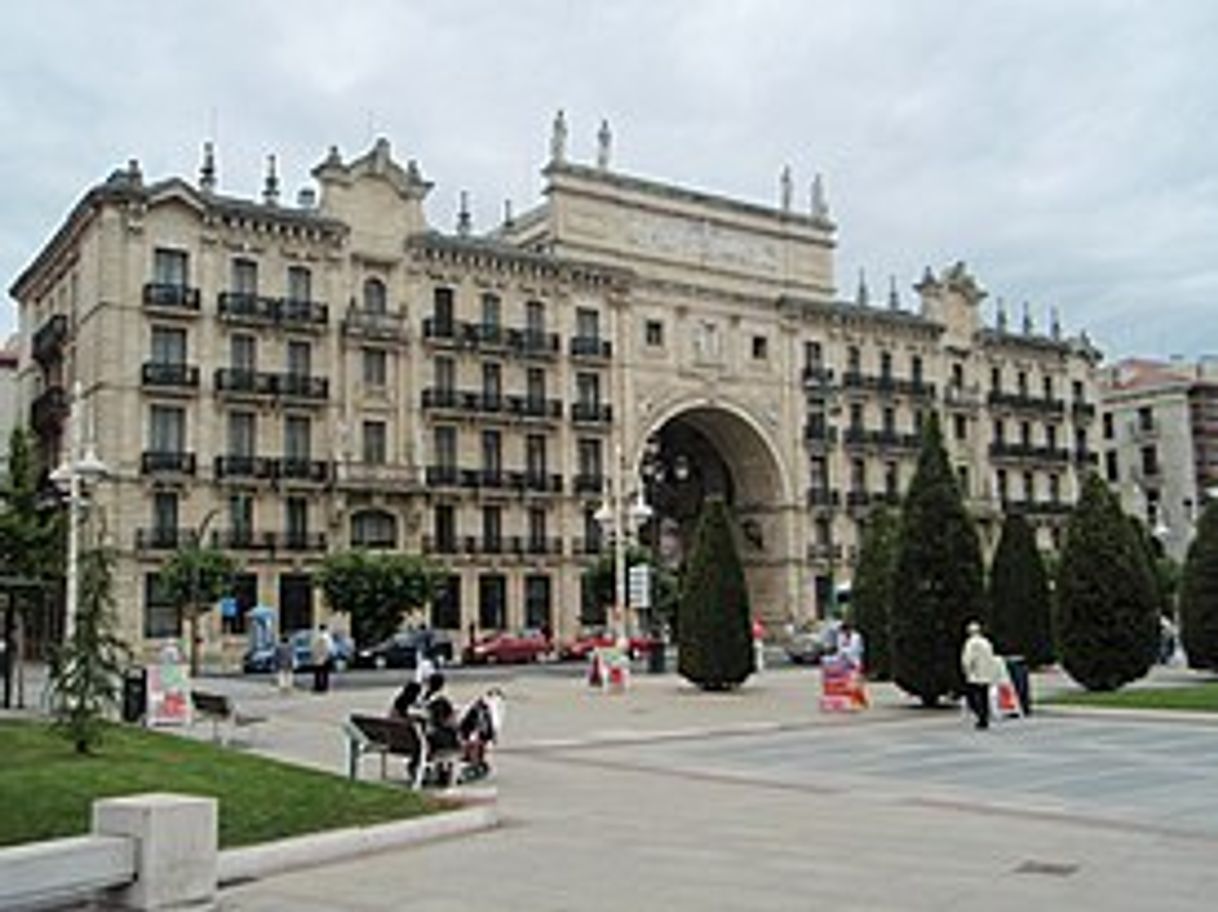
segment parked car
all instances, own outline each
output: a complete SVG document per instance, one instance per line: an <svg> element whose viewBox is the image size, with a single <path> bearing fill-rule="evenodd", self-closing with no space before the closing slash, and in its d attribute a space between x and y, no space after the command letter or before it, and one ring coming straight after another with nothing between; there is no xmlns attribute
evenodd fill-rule
<svg viewBox="0 0 1218 912"><path fill-rule="evenodd" d="M559 660L579 661L587 659L594 650L615 647L617 640L616 635L609 630L597 629L583 632L574 639L562 644L559 650ZM656 642L652 637L640 634L636 634L628 639L628 648L630 657L635 658L647 655L651 650Z"/></svg>
<svg viewBox="0 0 1218 912"><path fill-rule="evenodd" d="M354 667L381 668L415 668L418 654L422 649L437 666L452 662L454 652L451 638L445 632L428 629L402 630L378 644L357 650L354 657Z"/></svg>
<svg viewBox="0 0 1218 912"><path fill-rule="evenodd" d="M490 634L479 639L465 649L463 659L468 664L527 662L537 661L551 652L552 644L539 630L528 629L518 632L501 632Z"/></svg>
<svg viewBox="0 0 1218 912"><path fill-rule="evenodd" d="M795 664L817 665L825 655L831 655L836 649L836 626L826 625L822 627L796 632L786 644L785 651L790 661Z"/></svg>
<svg viewBox="0 0 1218 912"><path fill-rule="evenodd" d="M247 673L260 673L274 671L275 642L249 648L243 656L243 670ZM315 633L307 628L289 634L293 649L294 665L295 669L306 669L312 666L312 644ZM355 652L352 640L341 632L332 632L333 650L333 657L336 670L343 670L352 664Z"/></svg>

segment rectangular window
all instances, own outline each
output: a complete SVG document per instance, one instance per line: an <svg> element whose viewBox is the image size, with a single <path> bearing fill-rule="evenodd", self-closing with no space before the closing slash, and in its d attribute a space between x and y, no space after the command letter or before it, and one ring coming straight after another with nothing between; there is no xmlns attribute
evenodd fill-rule
<svg viewBox="0 0 1218 912"><path fill-rule="evenodd" d="M455 469L457 465L457 431L455 427L449 426L436 426L433 431L433 443L435 464L439 467L447 469Z"/></svg>
<svg viewBox="0 0 1218 912"><path fill-rule="evenodd" d="M495 362L485 362L482 366L482 391L484 399L488 402L495 403L499 401L502 395L502 368L500 364Z"/></svg>
<svg viewBox="0 0 1218 912"><path fill-rule="evenodd" d="M1032 437L1031 432L1031 424L1026 421L1020 422L1020 441L1022 446L1026 447L1031 446L1031 441Z"/></svg>
<svg viewBox="0 0 1218 912"><path fill-rule="evenodd" d="M855 492L864 492L866 489L866 462L862 459L854 459L851 463L851 490Z"/></svg>
<svg viewBox="0 0 1218 912"><path fill-rule="evenodd" d="M1049 498L1051 503L1056 504L1060 503L1060 477L1054 473L1049 476Z"/></svg>
<svg viewBox="0 0 1218 912"><path fill-rule="evenodd" d="M885 493L890 497L895 497L899 495L899 468L897 462L887 462L885 469Z"/></svg>
<svg viewBox="0 0 1218 912"><path fill-rule="evenodd" d="M189 285L188 262L188 254L184 251L165 248L157 248L154 252L153 275L153 282L157 284L179 287L183 287Z"/></svg>
<svg viewBox="0 0 1218 912"><path fill-rule="evenodd" d="M528 434L526 440L526 470L529 477L535 479L543 479L547 472L547 439L545 435L537 434Z"/></svg>
<svg viewBox="0 0 1218 912"><path fill-rule="evenodd" d="M1033 503L1035 500L1035 489L1034 474L1031 472L1025 472L1023 476L1023 500L1027 503Z"/></svg>
<svg viewBox="0 0 1218 912"><path fill-rule="evenodd" d="M768 356L768 339L764 336L753 336L752 341L752 355L755 360L765 360Z"/></svg>
<svg viewBox="0 0 1218 912"><path fill-rule="evenodd" d="M883 428L884 433L890 435L895 433L896 424L895 409L889 406L884 408L882 416Z"/></svg>
<svg viewBox="0 0 1218 912"><path fill-rule="evenodd" d="M161 582L160 573L146 573L144 580L144 634L146 638L175 638L181 635L182 629L180 610L172 601L169 594Z"/></svg>
<svg viewBox="0 0 1218 912"><path fill-rule="evenodd" d="M957 414L954 417L954 433L955 439L963 441L967 438L967 419L965 415Z"/></svg>
<svg viewBox="0 0 1218 912"><path fill-rule="evenodd" d="M827 491L829 487L829 476L827 459L823 456L815 456L810 459L809 464L809 480L811 489L815 491Z"/></svg>
<svg viewBox="0 0 1218 912"><path fill-rule="evenodd" d="M526 575L525 582L525 623L526 627L543 631L552 631L551 604L551 581L548 575Z"/></svg>
<svg viewBox="0 0 1218 912"><path fill-rule="evenodd" d="M577 443L577 461L579 474L588 477L600 477L603 473L601 440L593 438L580 438Z"/></svg>
<svg viewBox="0 0 1218 912"><path fill-rule="evenodd" d="M285 502L285 529L288 540L290 546L303 547L308 536L308 502L306 498L300 497L288 497Z"/></svg>
<svg viewBox="0 0 1218 912"><path fill-rule="evenodd" d="M532 404L542 403L546 397L546 380L544 368L528 368L527 373L526 387L527 401Z"/></svg>
<svg viewBox="0 0 1218 912"><path fill-rule="evenodd" d="M437 332L442 335L451 335L454 327L454 294L452 288L438 287L433 290L433 319Z"/></svg>
<svg viewBox="0 0 1218 912"><path fill-rule="evenodd" d="M957 467L957 480L962 498L966 498L970 497L969 484L969 471L967 466L963 465Z"/></svg>
<svg viewBox="0 0 1218 912"><path fill-rule="evenodd" d="M1003 444L1005 441L1005 422L1001 419L996 419L994 422L994 441L999 444Z"/></svg>
<svg viewBox="0 0 1218 912"><path fill-rule="evenodd" d="M1119 481L1118 455L1116 451L1108 451L1105 455L1105 465L1107 482L1114 483Z"/></svg>
<svg viewBox="0 0 1218 912"><path fill-rule="evenodd" d="M230 339L230 358L232 368L239 371L254 371L257 367L257 342L254 336L247 334L233 334Z"/></svg>
<svg viewBox="0 0 1218 912"><path fill-rule="evenodd" d="M856 346L849 346L847 353L847 372L856 375L861 372L861 354L860 349Z"/></svg>
<svg viewBox="0 0 1218 912"><path fill-rule="evenodd" d="M149 451L160 453L180 453L185 450L186 422L185 410L181 408L157 405L152 405L150 409L149 440Z"/></svg>
<svg viewBox="0 0 1218 912"><path fill-rule="evenodd" d="M456 375L454 359L447 357L436 357L434 361L434 383L437 390L449 392L454 391L456 384L455 379Z"/></svg>
<svg viewBox="0 0 1218 912"><path fill-rule="evenodd" d="M229 512L231 544L235 546L247 546L252 543L254 532L254 500L251 494L241 492L230 495L229 502Z"/></svg>
<svg viewBox="0 0 1218 912"><path fill-rule="evenodd" d="M187 359L187 338L185 329L164 327L153 327L151 334L151 361L157 364L168 365L184 365Z"/></svg>
<svg viewBox="0 0 1218 912"><path fill-rule="evenodd" d="M153 494L153 525L152 532L155 543L178 545L179 513L179 497L176 492L158 491Z"/></svg>
<svg viewBox="0 0 1218 912"><path fill-rule="evenodd" d="M387 353L384 349L367 348L363 350L363 380L365 385L370 387L383 388L387 383Z"/></svg>
<svg viewBox="0 0 1218 912"><path fill-rule="evenodd" d="M501 305L499 297L493 294L484 294L481 299L482 316L482 324L484 327L495 328L501 326Z"/></svg>
<svg viewBox="0 0 1218 912"><path fill-rule="evenodd" d="M507 624L506 578L499 574L484 574L479 576L479 628L483 630L503 630Z"/></svg>
<svg viewBox="0 0 1218 912"><path fill-rule="evenodd" d="M383 465L387 460L387 442L386 423L382 421L363 421L363 462L372 465Z"/></svg>
<svg viewBox="0 0 1218 912"><path fill-rule="evenodd" d="M1057 448L1057 427L1054 425L1046 425L1046 444L1048 448L1052 450Z"/></svg>
<svg viewBox="0 0 1218 912"><path fill-rule="evenodd" d="M861 431L863 427L863 406L859 403L851 403L850 408L850 429L856 431Z"/></svg>
<svg viewBox="0 0 1218 912"><path fill-rule="evenodd" d="M1159 465L1157 457L1157 448L1153 446L1142 447L1140 452L1142 472L1144 476L1151 477L1159 475Z"/></svg>
<svg viewBox="0 0 1218 912"><path fill-rule="evenodd" d="M648 320L645 324L645 344L651 347L661 347L664 343L663 322L656 320Z"/></svg>
<svg viewBox="0 0 1218 912"><path fill-rule="evenodd" d="M221 613L222 629L224 633L233 635L246 633L246 614L258 604L257 587L258 578L255 573L240 573L233 576L230 595L233 613Z"/></svg>
<svg viewBox="0 0 1218 912"><path fill-rule="evenodd" d="M287 459L295 461L308 461L311 457L311 422L308 416L286 416L284 424L284 455Z"/></svg>
<svg viewBox="0 0 1218 912"><path fill-rule="evenodd" d="M534 336L544 333L545 329L545 307L541 301L531 300L526 303L526 330L530 336Z"/></svg>
<svg viewBox="0 0 1218 912"><path fill-rule="evenodd" d="M911 375L912 379L915 384L921 384L923 377L923 358L919 355L913 355L911 359Z"/></svg>
<svg viewBox="0 0 1218 912"><path fill-rule="evenodd" d="M231 262L231 292L239 294L256 295L258 290L258 266L255 261L238 257Z"/></svg>
<svg viewBox="0 0 1218 912"><path fill-rule="evenodd" d="M1114 424L1112 412L1104 412L1102 416L1102 428L1103 438L1107 440L1113 439L1114 435Z"/></svg>
<svg viewBox="0 0 1218 912"><path fill-rule="evenodd" d="M287 277L287 299L292 302L308 302L312 301L311 290L311 273L309 269L301 266L293 266L288 268Z"/></svg>
<svg viewBox="0 0 1218 912"><path fill-rule="evenodd" d="M953 363L952 367L951 386L956 389L961 389L964 384L964 378L963 365L959 363Z"/></svg>
<svg viewBox="0 0 1218 912"><path fill-rule="evenodd" d="M1018 394L1022 397L1026 397L1028 393L1028 379L1026 371L1019 371L1017 374L1017 386Z"/></svg>
<svg viewBox="0 0 1218 912"><path fill-rule="evenodd" d="M996 482L997 496L1001 503L1005 504L1008 499L1008 477L1006 469L999 469L996 473Z"/></svg>
<svg viewBox="0 0 1218 912"><path fill-rule="evenodd" d="M499 553L502 549L502 509L498 506L485 506L482 510L482 550L491 553Z"/></svg>
<svg viewBox="0 0 1218 912"><path fill-rule="evenodd" d="M1002 377L1001 370L998 366L991 368L991 390L995 393L1002 393Z"/></svg>
<svg viewBox="0 0 1218 912"><path fill-rule="evenodd" d="M599 339L599 314L597 310L586 308L578 308L576 312L576 335L582 338Z"/></svg>
<svg viewBox="0 0 1218 912"><path fill-rule="evenodd" d="M441 504L434 507L433 518L433 533L435 538L437 550L441 553L451 553L456 550L456 543L457 537L454 507L449 504Z"/></svg>
<svg viewBox="0 0 1218 912"><path fill-rule="evenodd" d="M287 351L287 373L293 376L306 377L311 374L311 344L304 341L289 341Z"/></svg>
<svg viewBox="0 0 1218 912"><path fill-rule="evenodd" d="M256 449L256 417L254 413L248 412L230 412L228 416L228 454L235 457L250 458L254 457Z"/></svg>
<svg viewBox="0 0 1218 912"><path fill-rule="evenodd" d="M599 375L592 373L578 373L576 379L577 386L576 391L577 402L582 406L596 407L600 405L600 380Z"/></svg>
<svg viewBox="0 0 1218 912"><path fill-rule="evenodd" d="M820 342L812 341L804 341L804 366L807 368L817 369L821 368L823 360L823 349Z"/></svg>
<svg viewBox="0 0 1218 912"><path fill-rule="evenodd" d="M1151 431L1154 427L1153 408L1149 406L1143 406L1138 409L1137 418L1137 424L1139 431Z"/></svg>
<svg viewBox="0 0 1218 912"><path fill-rule="evenodd" d="M432 600L431 615L431 626L435 629L457 631L461 626L461 577L455 574L440 577Z"/></svg>
<svg viewBox="0 0 1218 912"><path fill-rule="evenodd" d="M547 512L541 508L531 508L528 513L528 551L535 553L543 553L546 546L547 530Z"/></svg>
<svg viewBox="0 0 1218 912"><path fill-rule="evenodd" d="M1072 382L1072 396L1074 401L1080 403L1084 401L1084 387L1081 381L1076 380Z"/></svg>
<svg viewBox="0 0 1218 912"><path fill-rule="evenodd" d="M1053 398L1054 390L1054 386L1052 377L1046 376L1042 378L1043 396L1046 400Z"/></svg>
<svg viewBox="0 0 1218 912"><path fill-rule="evenodd" d="M880 356L880 375L883 380L891 380L892 376L892 357L889 352L883 351Z"/></svg>
<svg viewBox="0 0 1218 912"><path fill-rule="evenodd" d="M484 430L481 435L482 467L485 474L496 475L502 473L502 440L501 433L497 430Z"/></svg>

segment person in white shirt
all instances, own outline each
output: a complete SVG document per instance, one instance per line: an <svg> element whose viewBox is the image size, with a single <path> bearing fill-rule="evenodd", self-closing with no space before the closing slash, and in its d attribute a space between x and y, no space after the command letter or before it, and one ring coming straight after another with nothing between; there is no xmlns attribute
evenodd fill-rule
<svg viewBox="0 0 1218 912"><path fill-rule="evenodd" d="M843 620L839 629L837 637L837 654L851 665L854 670L862 671L864 652L864 643L861 633L854 629L850 622Z"/></svg>
<svg viewBox="0 0 1218 912"><path fill-rule="evenodd" d="M972 620L967 626L967 637L961 653L961 664L965 679L966 697L969 706L976 718L976 729L986 729L989 725L989 689L996 679L996 660L992 645L988 639L983 635L980 623Z"/></svg>

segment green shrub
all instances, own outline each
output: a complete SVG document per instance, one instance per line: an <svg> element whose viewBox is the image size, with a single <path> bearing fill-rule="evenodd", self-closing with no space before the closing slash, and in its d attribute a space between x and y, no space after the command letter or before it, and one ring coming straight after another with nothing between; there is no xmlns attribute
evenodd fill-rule
<svg viewBox="0 0 1218 912"><path fill-rule="evenodd" d="M1184 567L1180 603L1181 634L1190 667L1200 669L1218 669L1218 502L1211 502L1205 508L1198 523L1196 535L1189 549Z"/></svg>

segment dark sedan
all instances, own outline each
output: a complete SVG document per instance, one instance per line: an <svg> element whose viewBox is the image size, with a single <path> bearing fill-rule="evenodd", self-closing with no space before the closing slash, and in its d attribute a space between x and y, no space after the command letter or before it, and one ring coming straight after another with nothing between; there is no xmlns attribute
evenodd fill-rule
<svg viewBox="0 0 1218 912"><path fill-rule="evenodd" d="M418 653L423 652L436 666L450 663L454 657L452 640L444 633L428 630L410 630L399 632L378 644L357 650L353 661L354 667L369 668L416 668Z"/></svg>

